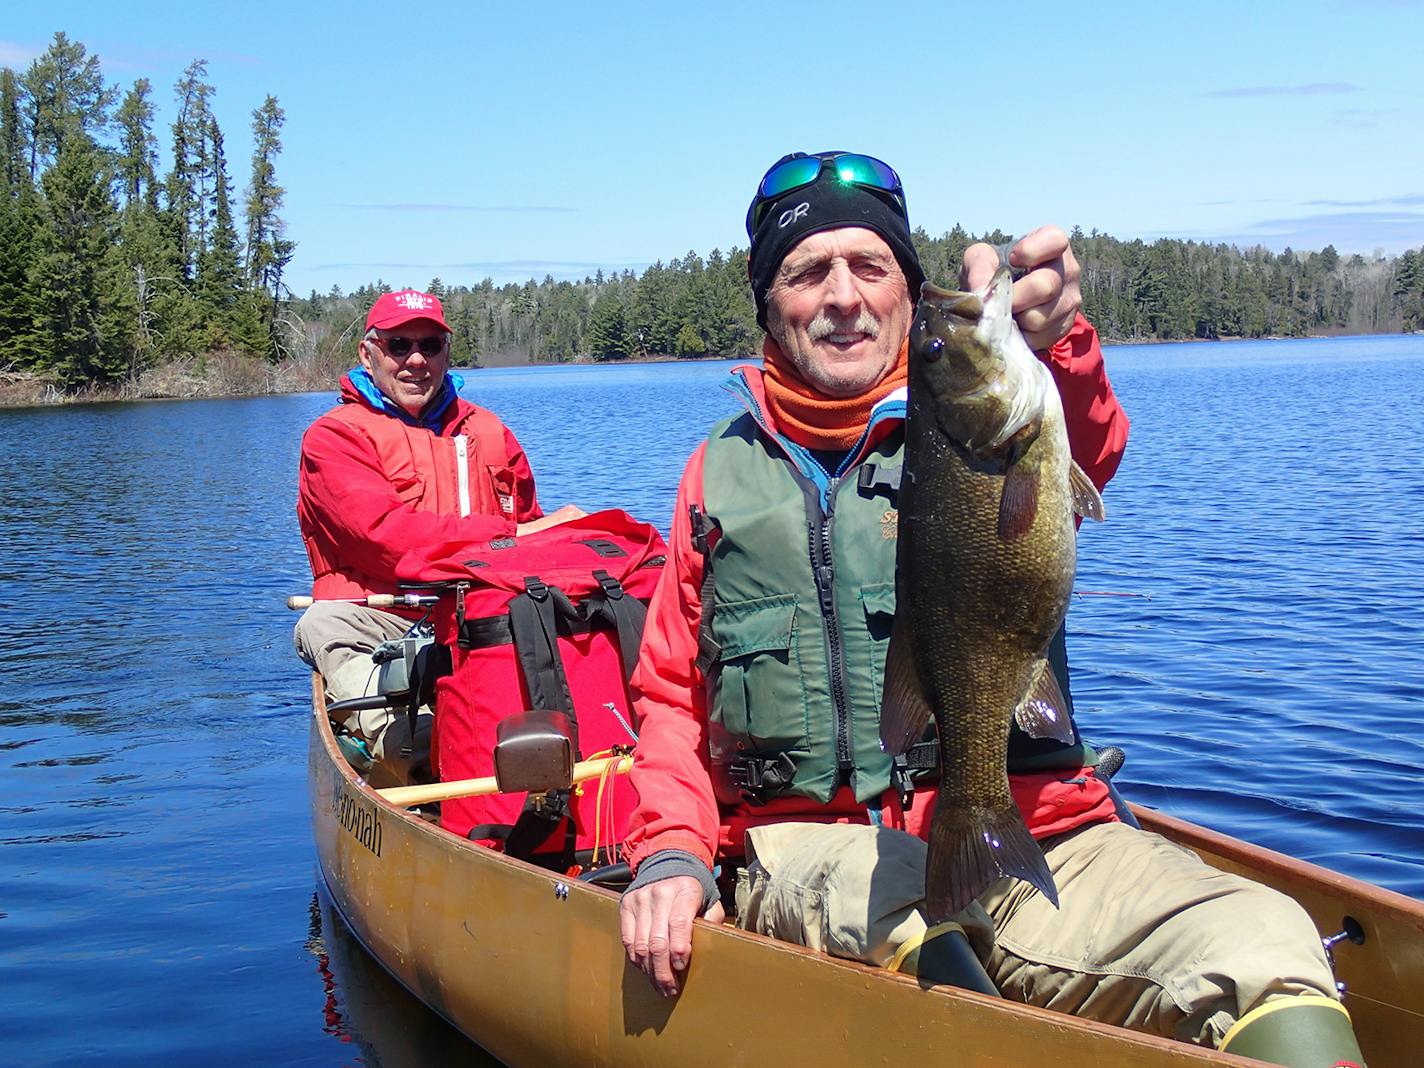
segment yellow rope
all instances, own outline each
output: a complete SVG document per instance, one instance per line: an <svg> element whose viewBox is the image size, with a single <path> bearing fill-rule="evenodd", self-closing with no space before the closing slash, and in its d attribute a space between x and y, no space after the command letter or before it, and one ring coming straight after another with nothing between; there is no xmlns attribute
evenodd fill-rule
<svg viewBox="0 0 1424 1068"><path fill-rule="evenodd" d="M888 971L898 972L908 956L925 943L938 936L958 930L962 932L963 928L958 922L947 920L930 927L920 935L911 937L901 944L885 967Z"/></svg>
<svg viewBox="0 0 1424 1068"><path fill-rule="evenodd" d="M598 778L598 789L596 795L593 850L589 868L598 868L601 849L603 814L603 797L606 783L613 773L617 762L611 762L602 769ZM588 759L598 759L616 755L616 749L610 748L595 754ZM582 792L580 787L580 797Z"/></svg>

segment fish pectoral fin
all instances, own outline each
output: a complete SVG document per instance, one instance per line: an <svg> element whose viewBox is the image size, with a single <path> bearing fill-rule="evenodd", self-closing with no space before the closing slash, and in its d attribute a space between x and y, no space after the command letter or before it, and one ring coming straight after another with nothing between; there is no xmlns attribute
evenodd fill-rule
<svg viewBox="0 0 1424 1068"><path fill-rule="evenodd" d="M1100 522L1106 519L1106 510L1098 489L1075 461L1070 461L1069 482L1074 514Z"/></svg>
<svg viewBox="0 0 1424 1068"><path fill-rule="evenodd" d="M903 613L896 612L886 657L885 685L880 718L880 736L883 750L896 755L903 753L923 736L932 718L932 711L923 691L908 625Z"/></svg>
<svg viewBox="0 0 1424 1068"><path fill-rule="evenodd" d="M1041 658L1034 663L1032 683L1026 695L1015 710L1015 720L1020 728L1033 738L1052 738L1066 744L1073 743L1073 731L1068 703L1047 660Z"/></svg>
<svg viewBox="0 0 1424 1068"><path fill-rule="evenodd" d="M1010 466L1003 481L997 525L997 532L1001 542L1012 542L1024 536L1031 528L1038 509L1040 480L1038 467L1017 463Z"/></svg>
<svg viewBox="0 0 1424 1068"><path fill-rule="evenodd" d="M1002 811L976 813L977 818L942 818L939 813L931 823L926 870L926 914L931 924L950 918L968 906L997 879L1004 876L1022 879L1037 888L1056 908L1059 904L1056 886L1042 851L1027 829L1018 810L1012 807Z"/></svg>

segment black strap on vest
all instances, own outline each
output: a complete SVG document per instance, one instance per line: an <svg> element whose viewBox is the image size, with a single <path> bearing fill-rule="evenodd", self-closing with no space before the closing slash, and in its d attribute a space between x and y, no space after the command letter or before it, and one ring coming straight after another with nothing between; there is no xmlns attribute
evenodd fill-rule
<svg viewBox="0 0 1424 1068"><path fill-rule="evenodd" d="M712 563L712 535L721 531L719 525L704 513L697 504L689 505L693 548L702 556L704 574L700 592L701 612L698 634L698 652L696 666L710 687L713 681L712 676L720 657L720 645L712 635L712 619L715 595L715 587Z"/></svg>
<svg viewBox="0 0 1424 1068"><path fill-rule="evenodd" d="M903 469L902 465L884 466L868 461L861 466L857 478L858 489L869 495L884 489L890 495L898 493L902 480Z"/></svg>

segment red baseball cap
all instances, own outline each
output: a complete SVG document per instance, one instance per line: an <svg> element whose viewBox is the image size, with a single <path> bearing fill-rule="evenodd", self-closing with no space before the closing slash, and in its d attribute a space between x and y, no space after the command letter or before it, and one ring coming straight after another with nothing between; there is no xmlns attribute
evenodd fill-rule
<svg viewBox="0 0 1424 1068"><path fill-rule="evenodd" d="M443 317L443 310L440 300L434 296L420 291L408 289L400 291L382 294L373 305L366 320L366 329L394 329L412 320L423 319L435 322L447 333L451 332Z"/></svg>

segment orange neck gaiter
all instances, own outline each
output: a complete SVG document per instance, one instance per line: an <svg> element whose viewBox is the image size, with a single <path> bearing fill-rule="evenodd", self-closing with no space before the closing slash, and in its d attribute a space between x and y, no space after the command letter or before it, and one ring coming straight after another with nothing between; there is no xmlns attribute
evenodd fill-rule
<svg viewBox="0 0 1424 1068"><path fill-rule="evenodd" d="M777 428L788 437L804 447L821 450L850 449L865 432L873 406L896 389L907 384L908 339L901 345L894 364L883 380L858 396L841 399L828 397L806 381L773 338L767 334L763 343L765 397Z"/></svg>

